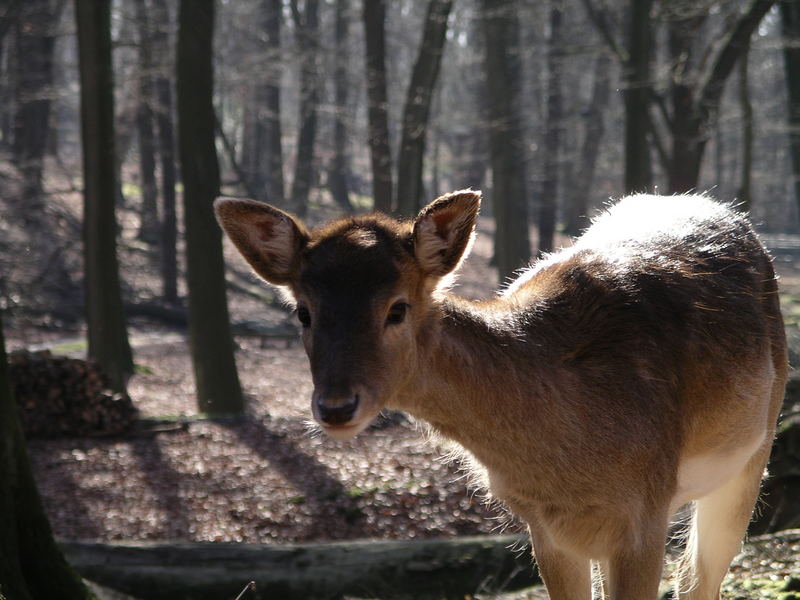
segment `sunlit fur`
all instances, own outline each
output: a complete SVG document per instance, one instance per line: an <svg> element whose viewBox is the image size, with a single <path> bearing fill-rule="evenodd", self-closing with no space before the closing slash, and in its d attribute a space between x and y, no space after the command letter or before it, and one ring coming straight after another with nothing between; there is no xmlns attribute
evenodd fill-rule
<svg viewBox="0 0 800 600"><path fill-rule="evenodd" d="M383 407L402 409L427 423L434 433L464 449L458 453L477 464L491 493L528 523L539 568L552 600L588 600L592 592L592 561L603 569L602 591L615 600L656 599L670 519L683 503L695 502L675 586L681 599L718 600L721 582L746 530L768 456L787 373L786 345L773 266L746 219L730 207L701 196L633 196L610 206L575 244L532 265L496 297L476 303L441 290L440 283L457 269L472 242L480 194L466 190L443 196L427 206L413 222L400 222L381 215L348 218L311 230L286 213L249 201L219 200L218 220L253 268L269 282L288 287L294 300L309 309L312 323L303 333L318 402L336 408L358 398L358 408L344 428L320 422L327 434L343 438L362 430ZM410 304L405 321L387 325L386 316L396 300Z"/></svg>

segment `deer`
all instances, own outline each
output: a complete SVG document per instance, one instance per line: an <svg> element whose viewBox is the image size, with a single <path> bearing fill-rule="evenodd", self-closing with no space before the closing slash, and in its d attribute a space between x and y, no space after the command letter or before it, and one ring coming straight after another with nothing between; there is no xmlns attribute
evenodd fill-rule
<svg viewBox="0 0 800 600"><path fill-rule="evenodd" d="M225 197L214 202L218 223L258 276L282 290L296 311L314 386L310 404L313 418L330 438L347 439L363 431L383 409L403 410L464 451L481 468L490 494L526 523L539 573L552 600L639 600L657 598L670 525L680 507L690 506L685 542L673 582L677 599L719 600L721 584L741 544L757 500L781 406L788 369L787 348L773 263L749 223L735 208L702 195L632 195L608 206L573 244L531 264L493 298L477 301L460 298L449 288L474 239L481 194L464 189L443 195L422 209L414 220L403 221L381 214L345 217L310 230L295 216L265 203Z"/></svg>

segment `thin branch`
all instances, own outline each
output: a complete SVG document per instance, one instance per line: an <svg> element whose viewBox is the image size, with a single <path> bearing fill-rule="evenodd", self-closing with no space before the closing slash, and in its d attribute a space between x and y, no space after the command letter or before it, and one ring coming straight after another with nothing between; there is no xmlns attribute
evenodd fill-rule
<svg viewBox="0 0 800 600"><path fill-rule="evenodd" d="M0 41L2 41L12 25L15 24L19 15L19 9L21 6L21 0L12 0L7 5L5 10L2 16L0 16Z"/></svg>
<svg viewBox="0 0 800 600"><path fill-rule="evenodd" d="M708 114L714 113L718 107L726 79L732 71L737 61L742 55L748 46L748 41L762 19L775 3L775 0L753 0L746 12L740 17L730 35L715 59L710 73L701 89L699 109Z"/></svg>
<svg viewBox="0 0 800 600"><path fill-rule="evenodd" d="M605 7L597 8L592 4L592 0L581 0L590 20L594 25L610 50L614 54L618 57L622 64L626 64L628 60L628 54L617 42L607 20L607 10Z"/></svg>
<svg viewBox="0 0 800 600"><path fill-rule="evenodd" d="M215 113L215 121L216 131L223 145L224 150L233 169L236 174L238 179L245 189L247 193L251 198L255 199L259 198L252 187L249 180L236 159L235 150L229 140L224 131L221 122Z"/></svg>
<svg viewBox="0 0 800 600"><path fill-rule="evenodd" d="M658 93L654 90L651 90L651 98L654 104L658 107L659 113L662 117L668 129L671 129L673 120L669 112L665 99L662 95Z"/></svg>
<svg viewBox="0 0 800 600"><path fill-rule="evenodd" d="M290 4L291 12L295 25L297 30L303 30L305 26L301 13L299 9L297 0L291 0Z"/></svg>
<svg viewBox="0 0 800 600"><path fill-rule="evenodd" d="M661 135L657 127L652 115L648 109L647 114L647 120L648 130L650 134L652 143L655 148L662 166L666 172L669 170L670 158L665 146Z"/></svg>

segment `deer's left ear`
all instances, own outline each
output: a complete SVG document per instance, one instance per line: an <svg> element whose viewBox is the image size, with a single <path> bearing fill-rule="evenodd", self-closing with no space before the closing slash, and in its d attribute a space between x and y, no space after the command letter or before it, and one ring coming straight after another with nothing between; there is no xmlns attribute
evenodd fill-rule
<svg viewBox="0 0 800 600"><path fill-rule="evenodd" d="M413 232L415 257L422 270L433 276L443 276L455 270L468 253L473 239L477 216L480 206L481 192L470 190L463 190L450 193L440 197L421 210L414 223Z"/></svg>

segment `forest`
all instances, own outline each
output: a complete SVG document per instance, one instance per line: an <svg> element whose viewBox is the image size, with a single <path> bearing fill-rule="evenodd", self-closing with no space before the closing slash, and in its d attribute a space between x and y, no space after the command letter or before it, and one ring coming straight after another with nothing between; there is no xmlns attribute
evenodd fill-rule
<svg viewBox="0 0 800 600"><path fill-rule="evenodd" d="M748 215L774 259L792 366L800 355L800 0L0 0L0 482L0 600L55 598L267 598L364 597L497 597L536 582L528 557L505 550L525 529L514 517L471 488L458 464L441 460L447 448L424 442L415 424L401 412L386 412L355 441L326 441L308 433L311 381L296 318L277 291L261 282L222 234L211 207L218 196L250 198L292 213L313 226L338 216L382 212L408 220L441 194L467 188L483 191L475 245L454 290L467 298L488 298L524 266L570 243L610 201L635 193L706 193ZM756 537L735 563L725 591L740 598L800 598L800 380L790 378L762 507L749 530ZM261 562L236 547L291 552ZM349 555L364 563L364 579L346 579ZM514 598L546 598L539 588ZM294 559L292 579L278 566ZM363 539L395 544L376 550ZM305 570L315 559L328 569ZM327 553L321 542L343 544ZM400 590L398 579L419 585Z"/></svg>

